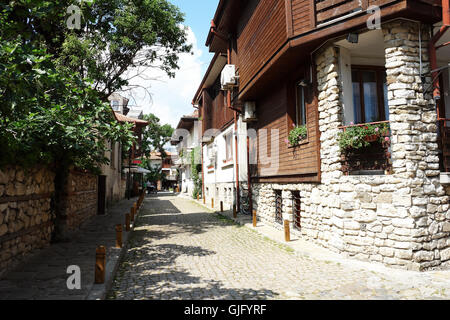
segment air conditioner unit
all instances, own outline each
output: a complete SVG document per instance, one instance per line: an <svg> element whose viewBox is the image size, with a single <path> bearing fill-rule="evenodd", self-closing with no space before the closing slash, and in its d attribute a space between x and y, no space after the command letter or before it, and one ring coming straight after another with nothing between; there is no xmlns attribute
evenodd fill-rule
<svg viewBox="0 0 450 320"><path fill-rule="evenodd" d="M225 65L225 66L222 71L221 76L221 86L222 90L230 90L234 87L237 86L237 81L238 77L236 74L236 69L235 65Z"/></svg>
<svg viewBox="0 0 450 320"><path fill-rule="evenodd" d="M246 122L248 122L257 121L256 114L256 103L251 101L248 101L244 103L244 117L243 121Z"/></svg>

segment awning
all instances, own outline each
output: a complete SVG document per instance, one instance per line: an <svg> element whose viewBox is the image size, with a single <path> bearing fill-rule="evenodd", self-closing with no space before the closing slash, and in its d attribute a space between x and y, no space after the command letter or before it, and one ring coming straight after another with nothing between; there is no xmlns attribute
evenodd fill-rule
<svg viewBox="0 0 450 320"><path fill-rule="evenodd" d="M148 170L140 167L132 167L131 169L131 173L138 173L147 174L152 172ZM123 171L124 173L128 173L129 172L129 168L125 168Z"/></svg>

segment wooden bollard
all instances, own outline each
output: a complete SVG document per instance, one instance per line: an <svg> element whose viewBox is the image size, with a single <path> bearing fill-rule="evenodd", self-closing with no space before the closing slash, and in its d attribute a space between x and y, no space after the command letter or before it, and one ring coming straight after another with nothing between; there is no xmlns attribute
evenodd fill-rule
<svg viewBox="0 0 450 320"><path fill-rule="evenodd" d="M130 222L134 222L135 212L135 207L133 207L135 206L131 207L130 212Z"/></svg>
<svg viewBox="0 0 450 320"><path fill-rule="evenodd" d="M199 194L197 194L197 201L199 201Z"/></svg>
<svg viewBox="0 0 450 320"><path fill-rule="evenodd" d="M253 220L253 227L256 227L257 225L257 221L256 210L253 210L252 214L253 218L252 216Z"/></svg>
<svg viewBox="0 0 450 320"><path fill-rule="evenodd" d="M220 201L220 212L221 212L225 211L223 209L223 201Z"/></svg>
<svg viewBox="0 0 450 320"><path fill-rule="evenodd" d="M95 284L103 284L105 281L105 275L106 255L106 248L103 246L99 246L96 250L96 254L95 275Z"/></svg>
<svg viewBox="0 0 450 320"><path fill-rule="evenodd" d="M236 205L233 205L233 217L236 218L237 218L237 214Z"/></svg>
<svg viewBox="0 0 450 320"><path fill-rule="evenodd" d="M122 235L123 229L121 224L117 224L115 229L116 231L116 248L122 248Z"/></svg>
<svg viewBox="0 0 450 320"><path fill-rule="evenodd" d="M289 220L284 220L284 226L285 236L285 240L286 242L290 242L290 224Z"/></svg>
<svg viewBox="0 0 450 320"><path fill-rule="evenodd" d="M125 218L125 228L126 232L129 232L130 230L130 213L126 213Z"/></svg>
<svg viewBox="0 0 450 320"><path fill-rule="evenodd" d="M211 201L211 207L214 208L214 198L212 198Z"/></svg>

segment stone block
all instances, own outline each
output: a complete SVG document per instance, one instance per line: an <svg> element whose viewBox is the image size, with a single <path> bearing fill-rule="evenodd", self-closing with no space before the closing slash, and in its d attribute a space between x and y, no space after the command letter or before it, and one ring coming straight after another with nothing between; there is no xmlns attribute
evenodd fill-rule
<svg viewBox="0 0 450 320"><path fill-rule="evenodd" d="M415 220L410 218L405 218L401 219L397 218L393 218L395 219L392 219L392 224L394 227L411 229L415 228Z"/></svg>
<svg viewBox="0 0 450 320"><path fill-rule="evenodd" d="M8 226L4 223L0 225L0 236L1 236L5 235L8 231Z"/></svg>
<svg viewBox="0 0 450 320"><path fill-rule="evenodd" d="M403 206L407 207L411 206L412 202L412 198L410 195L394 194L392 199L393 203L397 206Z"/></svg>
<svg viewBox="0 0 450 320"><path fill-rule="evenodd" d="M377 217L377 212L376 212L372 210L362 209L360 209L355 211L354 218L356 221L364 223L369 223L375 221Z"/></svg>
<svg viewBox="0 0 450 320"><path fill-rule="evenodd" d="M450 260L450 248L445 249L440 252L440 257L441 261L445 261Z"/></svg>
<svg viewBox="0 0 450 320"><path fill-rule="evenodd" d="M442 225L442 231L445 232L450 232L450 222L444 222Z"/></svg>
<svg viewBox="0 0 450 320"><path fill-rule="evenodd" d="M344 229L353 230L360 230L361 228L360 223L359 223L355 221L344 221Z"/></svg>
<svg viewBox="0 0 450 320"><path fill-rule="evenodd" d="M374 202L377 203L392 203L393 197L392 198L392 193L388 192L381 192L380 194L375 197L374 198Z"/></svg>
<svg viewBox="0 0 450 320"><path fill-rule="evenodd" d="M434 253L429 251L422 251L424 250L416 252L413 255L413 260L417 262L430 261L434 260Z"/></svg>
<svg viewBox="0 0 450 320"><path fill-rule="evenodd" d="M394 255L394 249L386 247L380 247L378 252L383 256L388 257L393 257Z"/></svg>

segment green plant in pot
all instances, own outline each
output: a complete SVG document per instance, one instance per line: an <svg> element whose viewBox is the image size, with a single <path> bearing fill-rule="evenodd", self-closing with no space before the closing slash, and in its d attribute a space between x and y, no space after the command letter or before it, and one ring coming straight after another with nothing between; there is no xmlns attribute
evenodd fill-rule
<svg viewBox="0 0 450 320"><path fill-rule="evenodd" d="M390 142L390 138L388 137L389 131L389 126L386 122L381 124L377 124L357 125L348 127L344 131L339 133L339 137L338 138L341 151L348 151L354 149L359 149L363 148L368 147L373 143L379 142L383 145Z"/></svg>
<svg viewBox="0 0 450 320"><path fill-rule="evenodd" d="M291 146L294 146L299 144L299 143L307 138L307 129L306 125L296 126L294 123L293 125L294 128L289 132L288 139L284 141Z"/></svg>

